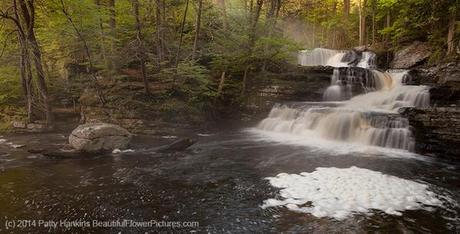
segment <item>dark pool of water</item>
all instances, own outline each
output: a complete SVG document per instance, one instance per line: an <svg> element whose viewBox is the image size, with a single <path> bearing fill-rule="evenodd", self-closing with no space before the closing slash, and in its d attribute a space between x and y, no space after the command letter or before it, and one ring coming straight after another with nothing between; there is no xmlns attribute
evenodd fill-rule
<svg viewBox="0 0 460 234"><path fill-rule="evenodd" d="M445 209L405 211L402 216L393 216L377 211L370 215L358 214L341 221L328 218L317 218L308 214L296 213L283 208L259 208L265 199L276 197L279 191L270 186L265 178L283 172L289 173L312 172L317 167L344 167L357 166L408 179L428 183L436 190L449 195L455 201L460 201L460 165L441 161L394 158L383 155L363 155L355 153L335 155L301 146L293 146L257 140L247 132L237 131L222 131L206 137L193 135L200 141L187 152L175 153L156 153L154 148L174 140L157 137L137 137L133 147L137 152L115 155L111 154L71 159L52 159L28 153L23 149L13 149L4 142L0 144L0 232L82 232L133 233L155 231L230 233L269 233L273 232L300 233L365 233L372 232L395 233L454 233L460 231L459 208L454 206ZM175 229L169 228L78 228L60 229L31 227L24 229L6 229L4 222L14 220L55 220L109 221L124 219L143 221L153 220L162 221L190 221L199 222L199 227ZM11 137L7 140L20 144L46 144L65 141L65 136L57 134Z"/></svg>

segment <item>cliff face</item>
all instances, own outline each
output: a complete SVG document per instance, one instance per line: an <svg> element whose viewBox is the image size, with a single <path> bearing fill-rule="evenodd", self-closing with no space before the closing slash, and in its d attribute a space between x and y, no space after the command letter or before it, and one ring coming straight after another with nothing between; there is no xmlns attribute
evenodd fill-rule
<svg viewBox="0 0 460 234"><path fill-rule="evenodd" d="M410 125L414 128L413 130L416 142L415 149L417 153L453 159L460 160L460 108L454 107L435 107L426 109L412 108L402 109L401 114L409 119Z"/></svg>
<svg viewBox="0 0 460 234"><path fill-rule="evenodd" d="M417 153L453 159L460 160L460 61L439 64L434 66L429 66L424 63L424 59L429 53L425 47L419 48L422 45L414 43L415 44L396 52L395 60L391 65L400 64L406 58L420 58L417 63L413 63L409 68L413 68L409 71L410 79L407 84L412 85L425 85L430 86L430 100L431 108L408 108L401 110L401 114L408 118L416 139L416 144L415 149Z"/></svg>
<svg viewBox="0 0 460 234"><path fill-rule="evenodd" d="M275 103L294 101L321 101L323 96L324 91L330 84L330 78L333 73L333 67L296 67L289 71L277 73L271 73L255 77L251 80L248 100L247 111L252 117L263 117L268 113Z"/></svg>

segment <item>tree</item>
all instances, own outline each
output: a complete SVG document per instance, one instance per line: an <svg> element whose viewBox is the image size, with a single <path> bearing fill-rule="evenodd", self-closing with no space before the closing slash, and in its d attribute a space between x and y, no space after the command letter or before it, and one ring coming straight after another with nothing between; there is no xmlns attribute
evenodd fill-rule
<svg viewBox="0 0 460 234"><path fill-rule="evenodd" d="M366 10L367 0L360 0L358 1L359 11L359 45L366 45L367 47L366 38L366 17L367 12Z"/></svg>
<svg viewBox="0 0 460 234"><path fill-rule="evenodd" d="M343 3L343 9L344 13L343 13L345 20L348 20L349 18L350 13L350 9L351 3L350 5L350 0L344 0Z"/></svg>
<svg viewBox="0 0 460 234"><path fill-rule="evenodd" d="M453 6L450 10L449 19L448 33L447 40L447 54L453 54L455 51L455 42L454 38L455 34L457 20L456 11L456 10Z"/></svg>
<svg viewBox="0 0 460 234"><path fill-rule="evenodd" d="M44 113L45 122L47 125L51 125L53 121L53 117L44 70L42 64L42 54L37 40L35 34L35 5L33 0L12 0L12 5L8 8L6 12L2 11L0 12L0 16L13 22L18 32L18 40L20 45L21 53L20 68L23 87L26 98L29 121L33 121L32 104L33 106L32 81L32 62L34 67L36 75L38 94L41 99L42 109Z"/></svg>
<svg viewBox="0 0 460 234"><path fill-rule="evenodd" d="M201 23L202 7L203 0L198 0L198 9L196 18L195 31L195 37L193 47L192 56L192 60L194 60L196 52L198 45L199 36L201 27Z"/></svg>
<svg viewBox="0 0 460 234"><path fill-rule="evenodd" d="M137 49L136 56L138 57L141 68L141 72L142 78L144 85L144 89L146 94L150 95L149 85L148 83L146 71L145 58L146 57L145 52L145 48L143 44L142 25L140 20L139 5L139 1L137 0L132 0L133 9L133 13L136 21L136 37L138 45L137 44Z"/></svg>

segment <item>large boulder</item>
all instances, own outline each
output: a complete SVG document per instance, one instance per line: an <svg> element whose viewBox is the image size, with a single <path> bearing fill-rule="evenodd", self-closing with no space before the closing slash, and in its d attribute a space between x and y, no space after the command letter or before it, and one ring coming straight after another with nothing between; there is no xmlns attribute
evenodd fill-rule
<svg viewBox="0 0 460 234"><path fill-rule="evenodd" d="M431 54L430 48L427 43L415 42L410 45L396 52L393 60L390 66L394 69L407 69L415 67L415 66L423 64L428 58Z"/></svg>
<svg viewBox="0 0 460 234"><path fill-rule="evenodd" d="M79 151L88 152L92 152L111 151L115 149L122 149L128 147L132 137L131 133L125 129L119 126L113 124L101 123L91 123L87 124L81 125L74 129L69 137L69 142L71 146L75 149Z"/></svg>

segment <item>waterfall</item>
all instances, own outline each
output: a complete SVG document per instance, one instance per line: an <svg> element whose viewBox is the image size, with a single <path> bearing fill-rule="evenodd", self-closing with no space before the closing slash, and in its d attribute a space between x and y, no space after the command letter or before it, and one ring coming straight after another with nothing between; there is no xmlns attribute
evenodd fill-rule
<svg viewBox="0 0 460 234"><path fill-rule="evenodd" d="M322 48L316 48L312 50L303 50L299 52L298 57L298 64L304 66L321 66L342 67L346 67L351 66L372 69L376 68L375 61L376 55L372 52L366 51L362 52L354 51L344 51L334 50Z"/></svg>
<svg viewBox="0 0 460 234"><path fill-rule="evenodd" d="M374 66L375 54L363 52L359 61L355 61L356 66L335 67L331 80L331 84L325 91L323 97L324 101L339 101L339 105L333 106L308 107L292 104L278 104L273 107L267 118L260 122L257 128L261 130L291 134L301 136L316 137L330 140L390 148L402 149L412 151L415 143L413 135L410 130L408 120L398 115L398 110L402 107L429 107L429 87L408 85L403 84L408 79L407 71L393 71L381 72L377 70L371 70ZM332 64L332 61L338 61L335 57L339 55L346 60L356 60L356 56L349 53L323 49L314 49L309 55L303 50L299 56L300 64Z"/></svg>

